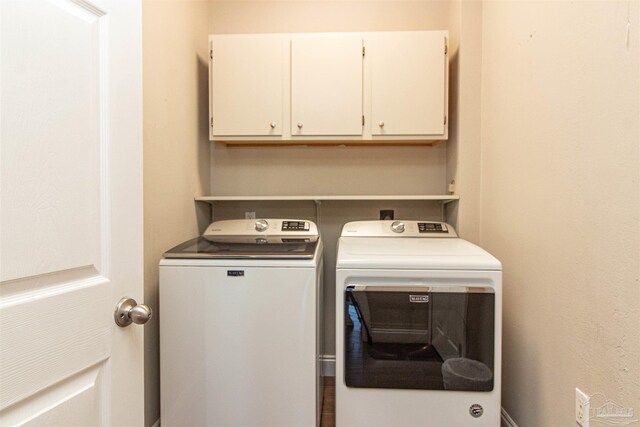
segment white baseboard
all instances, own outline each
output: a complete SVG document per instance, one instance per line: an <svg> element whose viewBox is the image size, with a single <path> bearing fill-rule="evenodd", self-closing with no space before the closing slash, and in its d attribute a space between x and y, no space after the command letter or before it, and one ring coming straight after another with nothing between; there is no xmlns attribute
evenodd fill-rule
<svg viewBox="0 0 640 427"><path fill-rule="evenodd" d="M321 355L322 367L322 376L335 376L335 366L336 360L335 355L323 355L322 357Z"/></svg>
<svg viewBox="0 0 640 427"><path fill-rule="evenodd" d="M501 408L501 413L502 427L518 427L514 420L509 415L504 408Z"/></svg>

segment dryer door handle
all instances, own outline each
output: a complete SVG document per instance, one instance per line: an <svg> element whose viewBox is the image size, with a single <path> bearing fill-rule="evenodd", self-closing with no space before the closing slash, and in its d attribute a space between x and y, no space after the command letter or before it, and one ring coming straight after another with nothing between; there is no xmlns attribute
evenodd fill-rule
<svg viewBox="0 0 640 427"><path fill-rule="evenodd" d="M346 288L358 292L398 292L405 293L410 292L433 293L495 293L495 289L488 287L481 287L449 286L402 286L380 285L366 285L358 284L349 286Z"/></svg>

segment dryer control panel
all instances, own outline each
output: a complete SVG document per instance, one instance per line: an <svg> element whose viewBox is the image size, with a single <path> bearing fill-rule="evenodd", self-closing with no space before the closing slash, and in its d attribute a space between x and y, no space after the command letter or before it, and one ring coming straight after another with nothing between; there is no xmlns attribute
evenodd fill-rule
<svg viewBox="0 0 640 427"><path fill-rule="evenodd" d="M386 237L439 238L453 238L458 237L452 226L444 222L428 221L402 220L376 220L372 221L358 221L346 223L343 228L341 236L344 237L350 236L357 237Z"/></svg>

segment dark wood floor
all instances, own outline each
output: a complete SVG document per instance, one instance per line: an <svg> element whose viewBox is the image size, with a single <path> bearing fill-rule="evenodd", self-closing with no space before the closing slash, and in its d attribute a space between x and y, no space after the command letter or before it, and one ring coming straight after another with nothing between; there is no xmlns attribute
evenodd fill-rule
<svg viewBox="0 0 640 427"><path fill-rule="evenodd" d="M324 377L324 384L323 403L321 419L321 427L335 427L335 377Z"/></svg>

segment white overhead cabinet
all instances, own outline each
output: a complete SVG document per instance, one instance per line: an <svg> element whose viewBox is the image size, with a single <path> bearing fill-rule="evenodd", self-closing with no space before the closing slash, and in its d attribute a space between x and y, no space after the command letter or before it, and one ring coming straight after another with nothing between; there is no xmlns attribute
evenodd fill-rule
<svg viewBox="0 0 640 427"><path fill-rule="evenodd" d="M362 82L363 72L362 37L357 34L325 34L321 35L300 36L293 38L291 43L291 136L321 136L362 135Z"/></svg>
<svg viewBox="0 0 640 427"><path fill-rule="evenodd" d="M446 53L447 33L443 31L423 32L372 33L366 37L367 57L371 65L371 132L373 136L395 136L444 137L446 133L446 90L447 66Z"/></svg>
<svg viewBox="0 0 640 427"><path fill-rule="evenodd" d="M448 61L446 49L447 31L404 32L232 35L210 35L211 54L210 81L210 136L212 140L233 144L307 144L408 143L427 144L447 138Z"/></svg>
<svg viewBox="0 0 640 427"><path fill-rule="evenodd" d="M281 136L283 132L283 105L284 59L288 43L282 37L275 35L222 35L211 38L211 69L210 95L211 109L210 126L212 139L229 136L237 137Z"/></svg>

